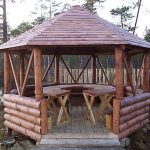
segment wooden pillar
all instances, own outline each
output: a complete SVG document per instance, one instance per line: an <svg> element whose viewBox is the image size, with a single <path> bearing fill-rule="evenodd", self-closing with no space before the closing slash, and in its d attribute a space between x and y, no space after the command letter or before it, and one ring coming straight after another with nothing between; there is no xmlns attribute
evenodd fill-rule
<svg viewBox="0 0 150 150"><path fill-rule="evenodd" d="M59 83L60 82L59 79L59 55L56 55L55 58L55 83Z"/></svg>
<svg viewBox="0 0 150 150"><path fill-rule="evenodd" d="M119 128L120 112L120 105L121 101L123 98L123 50L121 48L117 47L116 49L115 47L115 67L116 81L115 79L116 83L116 97L113 101L113 132L117 134L119 133Z"/></svg>
<svg viewBox="0 0 150 150"><path fill-rule="evenodd" d="M9 53L5 51L4 54L4 92L6 93L10 93L10 66L9 57Z"/></svg>
<svg viewBox="0 0 150 150"><path fill-rule="evenodd" d="M96 56L94 54L92 57L92 66L93 72L92 70L93 75L92 77L92 81L95 85L96 81Z"/></svg>
<svg viewBox="0 0 150 150"><path fill-rule="evenodd" d="M150 54L147 50L145 53L144 51L145 58L144 56L145 60L144 58L144 63L143 78L143 88L144 92L149 92L150 90L149 91L150 86L149 88L150 84L149 82L150 82L149 78L150 78L149 70L150 68Z"/></svg>
<svg viewBox="0 0 150 150"><path fill-rule="evenodd" d="M24 54L22 52L20 55L20 71L19 69L20 73L20 87L22 87L24 79L24 74L25 70L24 65Z"/></svg>
<svg viewBox="0 0 150 150"><path fill-rule="evenodd" d="M9 52L5 51L4 52L4 92L5 94L9 94L10 92L10 72L11 74L10 69L10 65L9 56ZM12 129L11 128L7 128L7 136L11 136L12 134Z"/></svg>
<svg viewBox="0 0 150 150"><path fill-rule="evenodd" d="M41 134L47 134L48 129L48 125L47 110L47 103L45 98L44 100L43 93L42 78L42 59L41 50L39 48L35 48L33 49L34 53L34 68L35 84L35 95L36 99L40 101L41 105L40 104L41 108L40 107L41 115Z"/></svg>
<svg viewBox="0 0 150 150"><path fill-rule="evenodd" d="M132 57L130 55L126 55L128 67L130 72L129 72L132 78ZM131 85L130 78L128 73L126 73L127 77L127 85Z"/></svg>

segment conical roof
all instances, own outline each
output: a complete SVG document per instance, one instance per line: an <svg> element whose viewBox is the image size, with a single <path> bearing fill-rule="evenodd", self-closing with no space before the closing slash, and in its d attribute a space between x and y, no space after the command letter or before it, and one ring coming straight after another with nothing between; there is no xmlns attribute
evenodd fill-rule
<svg viewBox="0 0 150 150"><path fill-rule="evenodd" d="M16 37L5 43L0 46L0 49L15 48L15 47L28 46L36 45L49 46L80 46L99 45L97 46L106 45L117 45L119 44L136 46L139 47L150 48L150 43L144 40L113 24L93 14L79 6L73 6L71 9L57 16L50 20L48 20L24 33Z"/></svg>

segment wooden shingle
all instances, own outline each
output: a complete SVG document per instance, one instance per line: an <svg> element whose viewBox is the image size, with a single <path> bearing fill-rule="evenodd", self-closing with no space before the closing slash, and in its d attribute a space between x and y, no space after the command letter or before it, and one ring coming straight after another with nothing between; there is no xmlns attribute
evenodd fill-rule
<svg viewBox="0 0 150 150"><path fill-rule="evenodd" d="M79 6L74 6L69 10L57 16L50 20L48 20L24 33L20 35L1 45L0 48L1 49L13 48L23 46L41 45L41 46L45 45L46 46L91 46L112 45L116 45L120 44L136 46L139 47L150 48L150 43L146 42L146 41L111 23L91 13Z"/></svg>

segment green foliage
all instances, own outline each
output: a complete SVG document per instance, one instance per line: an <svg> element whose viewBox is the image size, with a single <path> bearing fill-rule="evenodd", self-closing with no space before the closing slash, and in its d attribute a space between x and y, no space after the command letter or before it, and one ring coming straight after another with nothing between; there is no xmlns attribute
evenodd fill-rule
<svg viewBox="0 0 150 150"><path fill-rule="evenodd" d="M118 26L121 26L119 27L124 28L128 30L129 31L133 31L134 29L135 28L131 26L131 22L130 22L133 18L134 17L131 12L132 7L130 6L122 6L121 8L119 7L115 9L113 9L110 11L112 16L117 17L119 17L119 21L120 19Z"/></svg>
<svg viewBox="0 0 150 150"><path fill-rule="evenodd" d="M45 17L37 17L36 19L31 22L23 22L14 29L10 31L11 36L15 37L19 35L32 28L37 25L42 23L45 19Z"/></svg>
<svg viewBox="0 0 150 150"><path fill-rule="evenodd" d="M99 4L100 5L106 1L107 0L84 0L86 1L84 5L83 3L83 7L90 11L91 12L95 14L97 13L96 8L97 10L96 5Z"/></svg>
<svg viewBox="0 0 150 150"><path fill-rule="evenodd" d="M69 68L74 69L78 67L79 67L80 60L80 56L75 55L71 56L67 55L68 56L64 56L64 59L67 64L68 64Z"/></svg>
<svg viewBox="0 0 150 150"><path fill-rule="evenodd" d="M59 3L54 0L38 0L38 1L40 5L40 6L41 7L36 7L37 12L39 9L40 8L41 12L40 16L39 16L36 18L31 22L23 22L18 26L14 29L10 31L11 35L14 37L15 37L21 34L37 25L42 23L45 19L46 20L48 13L49 15L48 19L49 18L51 18L51 17L56 15L70 8L71 6L69 4L65 4ZM37 13L35 10L34 12L31 13L37 15Z"/></svg>
<svg viewBox="0 0 150 150"><path fill-rule="evenodd" d="M64 11L69 9L71 6L71 5L67 3L59 2L56 0L37 0L38 2L35 7L35 9L32 13L32 15L38 15L40 9L40 15L41 17L50 18L50 19L54 16L55 16L60 13Z"/></svg>
<svg viewBox="0 0 150 150"><path fill-rule="evenodd" d="M33 27L34 26L40 24L46 19L43 15L42 17L38 17L31 23Z"/></svg>
<svg viewBox="0 0 150 150"><path fill-rule="evenodd" d="M144 38L146 41L150 42L150 29L146 29L146 34Z"/></svg>
<svg viewBox="0 0 150 150"><path fill-rule="evenodd" d="M11 35L14 36L14 37L19 35L32 28L33 26L31 23L27 22L23 22L15 29L11 30Z"/></svg>

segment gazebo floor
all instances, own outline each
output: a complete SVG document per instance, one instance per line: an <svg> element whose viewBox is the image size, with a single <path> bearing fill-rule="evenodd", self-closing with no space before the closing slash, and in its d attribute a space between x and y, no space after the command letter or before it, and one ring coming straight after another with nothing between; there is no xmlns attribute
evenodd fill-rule
<svg viewBox="0 0 150 150"><path fill-rule="evenodd" d="M84 147L91 146L119 146L120 144L119 139L118 141L118 136L114 134L110 131L106 129L104 121L96 121L96 126L93 126L91 122L90 121L86 119L85 115L86 111L86 107L84 106L74 106L70 108L70 121L68 122L63 121L58 128L54 123L53 126L52 131L47 134L48 135L43 135L41 140L40 144L47 144L52 146L60 146L75 147L86 146Z"/></svg>

